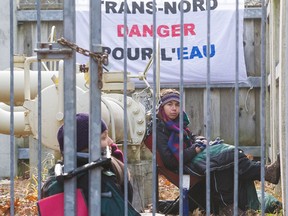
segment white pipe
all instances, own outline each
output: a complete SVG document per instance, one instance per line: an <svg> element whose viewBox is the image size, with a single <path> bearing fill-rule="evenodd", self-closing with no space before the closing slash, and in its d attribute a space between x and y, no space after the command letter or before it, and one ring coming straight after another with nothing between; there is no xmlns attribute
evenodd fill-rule
<svg viewBox="0 0 288 216"><path fill-rule="evenodd" d="M35 62L36 59L37 61L37 57L35 56L31 56L33 57L28 57L25 59L24 66L24 100L27 101L25 100L29 100L31 99L30 88L30 72L29 74L30 68L30 63Z"/></svg>
<svg viewBox="0 0 288 216"><path fill-rule="evenodd" d="M56 42L56 27L54 26L52 26L51 31L51 33L49 37L49 42L51 43ZM52 62L50 64L50 70L57 70L57 65L56 61ZM62 59L61 61L63 61Z"/></svg>
<svg viewBox="0 0 288 216"><path fill-rule="evenodd" d="M131 137L133 136L133 130L132 126L131 117L128 115L127 114L128 127ZM110 98L112 99L110 100L114 102L118 105L124 110L124 104L120 102L114 98Z"/></svg>
<svg viewBox="0 0 288 216"><path fill-rule="evenodd" d="M17 71L19 70L15 70L14 73L14 105L17 106L23 105L24 101L24 72L23 70ZM8 71L0 71L0 102L5 102L3 103L9 104L10 102L10 71L6 70ZM30 97L33 99L37 96L38 80L38 72L36 71L30 71L29 76L30 81L29 86ZM54 84L51 78L53 75L57 76L58 75L58 71L45 71L45 73L42 73L42 89L46 88L48 86Z"/></svg>
<svg viewBox="0 0 288 216"><path fill-rule="evenodd" d="M25 124L25 112L22 112L18 111L20 112L14 112L14 134L17 135L24 135L31 134L30 127L26 125ZM10 112L6 111L1 108L0 109L0 117L1 115L0 122L0 133L3 134L10 134Z"/></svg>
<svg viewBox="0 0 288 216"><path fill-rule="evenodd" d="M6 111L10 111L10 106L4 103L1 103L0 101L0 108ZM14 112L20 112L18 111L23 112L25 111L25 108L21 106L14 106Z"/></svg>
<svg viewBox="0 0 288 216"><path fill-rule="evenodd" d="M38 62L37 56L32 56L30 57L26 57L24 64L24 97L25 101L31 99L31 95L30 90L31 92L30 85L30 72L29 74L30 68L30 64L34 62ZM41 62L54 61L58 61L55 59L41 59ZM41 75L46 73L47 72L41 74Z"/></svg>
<svg viewBox="0 0 288 216"><path fill-rule="evenodd" d="M112 138L114 140L116 140L116 129L114 116L112 110L112 108L110 104L107 99L106 99L103 97L101 97L101 101L105 104L109 112L109 114L111 122L111 126Z"/></svg>
<svg viewBox="0 0 288 216"><path fill-rule="evenodd" d="M24 78L24 71L22 70L15 70L14 73L14 104L15 106L19 106L23 105L24 101ZM11 103L10 102L10 73L9 69L4 71L0 71L0 102L7 104ZM25 87L28 89L27 92L30 92L30 98L33 99L37 96L38 90L38 71L29 71L30 73L29 77L30 83L28 87ZM41 74L42 80L41 84L43 89L55 83L52 81L52 77L54 76L58 77L58 71L46 71ZM87 91L87 87L86 89L85 84L84 74L82 73L78 73L76 74L77 80L77 86L86 91Z"/></svg>
<svg viewBox="0 0 288 216"><path fill-rule="evenodd" d="M60 121L64 120L64 62L62 59L59 63L59 67L58 82L58 90L59 94L58 101L58 113L56 114L56 118L59 122Z"/></svg>

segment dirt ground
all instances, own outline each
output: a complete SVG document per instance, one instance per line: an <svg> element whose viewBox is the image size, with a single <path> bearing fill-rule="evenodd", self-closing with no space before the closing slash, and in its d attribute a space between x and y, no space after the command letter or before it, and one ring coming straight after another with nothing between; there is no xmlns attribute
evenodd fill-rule
<svg viewBox="0 0 288 216"><path fill-rule="evenodd" d="M35 185L31 183L37 179L17 178L14 181L15 213L16 216L34 216L38 215L36 203L37 201L37 189ZM0 216L10 216L10 180L5 180L0 180ZM172 184L162 176L159 176L159 180L160 200L170 200L177 197L179 194L179 189ZM281 197L277 194L274 193L275 189L275 186L270 184L265 185L266 191L276 197L281 202ZM147 215L152 213L150 204L145 210L145 212L141 215ZM196 215L200 216L204 214L197 209L192 215ZM244 215L262 215L256 212L249 212ZM256 187L260 188L259 182L256 182ZM278 214L268 214L271 215L283 215L280 213Z"/></svg>

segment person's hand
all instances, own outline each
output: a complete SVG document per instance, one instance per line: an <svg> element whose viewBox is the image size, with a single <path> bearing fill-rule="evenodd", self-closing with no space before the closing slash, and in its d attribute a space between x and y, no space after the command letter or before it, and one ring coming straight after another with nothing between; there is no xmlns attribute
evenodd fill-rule
<svg viewBox="0 0 288 216"><path fill-rule="evenodd" d="M201 152L202 151L201 148L197 146L195 149L195 150L197 153L197 154Z"/></svg>
<svg viewBox="0 0 288 216"><path fill-rule="evenodd" d="M196 140L195 145L196 147L200 148L201 151L203 151L206 147L207 140L206 142L200 140Z"/></svg>

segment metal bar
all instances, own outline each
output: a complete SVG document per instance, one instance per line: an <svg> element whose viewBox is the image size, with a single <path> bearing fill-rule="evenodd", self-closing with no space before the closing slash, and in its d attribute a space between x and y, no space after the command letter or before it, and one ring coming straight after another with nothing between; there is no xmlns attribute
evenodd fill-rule
<svg viewBox="0 0 288 216"><path fill-rule="evenodd" d="M261 8L245 8L244 11L244 19L261 19L262 12Z"/></svg>
<svg viewBox="0 0 288 216"><path fill-rule="evenodd" d="M127 31L125 27L124 34L124 66L124 156L125 154L124 161L124 168L125 166L124 173L124 197L125 201L124 208L124 215L127 216L128 214L128 171L126 167L127 167L127 157L128 153L127 144L128 146L127 140L128 136L127 138ZM128 26L127 23L127 0L124 0L124 26Z"/></svg>
<svg viewBox="0 0 288 216"><path fill-rule="evenodd" d="M285 81L285 100L286 104L285 119L286 124L285 131L285 154L282 154L282 158L285 157L284 161L283 159L281 160L285 162L285 170L286 176L284 177L282 177L282 179L284 178L284 183L283 181L282 188L283 186L285 187L284 192L285 195L284 196L282 195L285 201L284 208L285 209L284 214L287 216L288 214L288 205L287 207L288 199L288 176L287 178L288 170L288 126L287 128L288 122L288 113L287 109L288 95L288 52L288 45L287 47L288 41L288 17L286 14L285 19L286 19L285 22L286 23L285 28L285 35L286 33L285 41L286 45L285 50L285 75L284 73ZM288 13L288 2L285 2L285 9L287 15Z"/></svg>
<svg viewBox="0 0 288 216"><path fill-rule="evenodd" d="M58 162L55 166L55 174L57 181L63 182L66 179L70 179L80 174L93 169L97 167L102 167L100 166L106 165L111 163L111 158L105 157L101 157L95 161L90 162L75 169L67 173L63 173L63 165L59 163ZM57 173L56 171L57 169Z"/></svg>
<svg viewBox="0 0 288 216"><path fill-rule="evenodd" d="M41 10L41 20L44 21L63 21L63 11L61 10ZM36 21L37 19L36 11L34 10L19 10L17 11L16 12L16 18L18 22L25 22ZM261 8L257 7L259 8L245 8L244 11L244 19L261 19L261 12L262 14Z"/></svg>
<svg viewBox="0 0 288 216"><path fill-rule="evenodd" d="M71 48L67 48L57 43L42 43L38 42L37 45L37 49L33 50L37 53L37 58L40 59L64 59L71 58L73 53Z"/></svg>
<svg viewBox="0 0 288 216"><path fill-rule="evenodd" d="M74 52L70 58L64 60L64 120L64 165L65 163L64 172L72 170L76 168L76 151L75 153L76 145L76 123L75 119L76 113L76 74L75 63L76 61L75 54ZM64 9L63 13L64 19L64 37L71 42L75 42L75 0L70 1L64 1ZM73 178L66 181L64 185L64 215L67 216L76 215L76 209L75 205L76 195L76 180L77 179Z"/></svg>
<svg viewBox="0 0 288 216"><path fill-rule="evenodd" d="M41 10L40 12L42 21L63 21L63 10ZM20 10L16 12L16 18L18 22L26 22L37 21L37 11L33 10Z"/></svg>
<svg viewBox="0 0 288 216"><path fill-rule="evenodd" d="M242 88L260 88L261 86L261 77L248 77L246 83L239 83L239 87ZM235 84L233 83L210 83L210 87L213 88L232 88L232 90L235 86ZM183 85L185 89L196 88L206 88L206 83L192 83L185 82ZM179 87L178 83L174 83L176 82L172 83L167 83L161 84L161 87L164 88L177 88ZM144 88L147 86L144 84L137 83L135 86L137 88ZM194 85L191 85L192 84Z"/></svg>
<svg viewBox="0 0 288 216"><path fill-rule="evenodd" d="M210 82L210 78L211 74L210 69L210 24L211 18L210 13L211 15L210 5L210 1L206 1L207 15L207 54L208 52L207 59L207 71L206 92L206 123L205 121L206 129L206 135L207 142L208 144L206 148L207 153L206 160L206 211L206 215L210 215L211 210L210 207L210 195L211 191L210 186L210 148L209 144L210 140L210 133L211 135L210 128L211 123L210 110L210 87L211 89Z"/></svg>
<svg viewBox="0 0 288 216"><path fill-rule="evenodd" d="M102 67L101 63L97 62L90 57L90 77L89 92L90 98L89 111L90 115L89 120L90 127L89 128L89 140L90 144L89 153L89 162L99 159L101 155L100 137L101 135L101 91L99 88L99 72L99 67ZM101 40L101 1L90 0L90 8L89 12L90 20L90 51L95 52L102 53ZM97 168L89 171L89 215L94 216L101 216L101 169ZM94 180L97 179L97 181Z"/></svg>
<svg viewBox="0 0 288 216"><path fill-rule="evenodd" d="M234 147L235 145L234 152L234 216L238 216L238 171L239 163L238 165L239 157L238 153L239 141L239 2L240 1L236 0L236 20L235 37L236 35L235 42L236 57L235 62L236 62L235 69L235 88L234 115Z"/></svg>
<svg viewBox="0 0 288 216"><path fill-rule="evenodd" d="M180 48L181 52L180 61L180 82L179 80L180 88L180 116L179 114L180 120L179 122L180 126L180 132L179 137L180 135L179 145L180 143L179 149L180 147L179 156L179 187L180 191L179 210L179 215L183 215L183 167L184 167L183 160L184 159L183 154L183 146L184 148L183 139L183 128L184 130L183 123L184 123L183 118L183 113L182 111L184 106L183 103L183 91L184 93L183 86L183 47L184 41L183 37L184 33L183 27L184 21L183 4L183 0L181 0L180 11L180 22L181 30L180 28L181 33L180 42Z"/></svg>
<svg viewBox="0 0 288 216"><path fill-rule="evenodd" d="M18 148L18 158L16 159L29 159L29 148Z"/></svg>
<svg viewBox="0 0 288 216"><path fill-rule="evenodd" d="M38 141L37 139L38 147L38 162L37 166L38 170L38 178L37 176L38 182L38 200L42 199L41 198L41 192L42 172L42 126L41 122L42 118L42 97L41 92L42 88L41 83L42 78L41 77L41 59L38 58L38 65L37 63L38 71L38 90L37 88L38 96L38 127ZM41 4L40 0L37 0L37 42L40 43L41 41L41 17L40 12Z"/></svg>
<svg viewBox="0 0 288 216"><path fill-rule="evenodd" d="M260 126L261 130L260 134L261 146L261 195L261 215L264 216L265 214L265 199L264 201L265 193L265 170L266 148L265 136L266 132L266 118L265 120L266 106L265 102L266 100L266 72L265 67L266 61L265 63L266 54L265 49L266 51L266 45L265 47L266 39L265 35L266 33L266 5L265 0L262 0L262 9L261 30L261 78L262 76L261 83L261 90L260 111Z"/></svg>
<svg viewBox="0 0 288 216"><path fill-rule="evenodd" d="M158 180L159 180L158 176L157 165L156 155L157 151L156 145L157 141L156 136L157 136L156 125L156 119L157 107L156 107L158 102L156 99L156 94L157 90L156 88L156 84L154 84L153 87L153 105L152 114L153 112L152 121L152 150L152 168L153 166L152 173L152 193L153 191L152 197L153 205L152 212L153 216L156 214L156 210L158 210L158 206L159 194ZM156 52L155 54L156 46L156 36L157 35L153 34L153 51L154 49L153 56L153 80L157 80L156 77ZM156 4L156 0L153 0L153 32L156 32L156 7L154 7Z"/></svg>
<svg viewBox="0 0 288 216"><path fill-rule="evenodd" d="M10 215L14 216L14 195L15 197L14 190L14 178L15 174L14 170L15 164L14 153L15 149L14 128L14 60L13 62L14 56L14 30L13 26L14 20L14 6L13 1L10 1Z"/></svg>

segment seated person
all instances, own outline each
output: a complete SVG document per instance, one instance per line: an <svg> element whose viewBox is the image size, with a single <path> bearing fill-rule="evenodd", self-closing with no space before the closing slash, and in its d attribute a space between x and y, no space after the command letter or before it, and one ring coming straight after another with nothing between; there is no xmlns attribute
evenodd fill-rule
<svg viewBox="0 0 288 216"><path fill-rule="evenodd" d="M180 101L180 93L174 89L163 89L161 92L160 106L157 115L157 138L157 149L166 168L176 172L179 172L179 153L180 149L179 142L180 129L179 122L180 109L179 105ZM234 180L234 152L235 148L231 145L225 144L220 140L216 140L210 147L210 161L211 183L211 193L213 193L213 201L218 203L218 205L224 207L233 204ZM239 187L238 205L240 209L245 210L249 208L257 210L259 207L259 203L253 181L261 179L261 166L260 162L249 160L242 150L239 149L238 171ZM207 143L203 137L196 138L190 131L188 127L189 121L187 114L183 110L183 155L184 173L197 176L206 176L206 151L205 147ZM265 165L265 180L274 184L278 183L280 176L280 160L278 155L277 161L270 165ZM251 200L252 196L248 195L248 187L253 189L255 201ZM202 184L203 195L205 196L206 184ZM194 192L195 200L200 196L199 192L196 197ZM204 207L207 205L204 203L199 203Z"/></svg>
<svg viewBox="0 0 288 216"><path fill-rule="evenodd" d="M111 152L111 165L105 165L105 171L110 170L115 175L114 182L118 187L123 196L124 194L124 173L123 154L122 152L108 135L108 129L106 124L102 119L101 124L101 138L100 136L102 151L106 150L106 146L108 146ZM77 140L76 138L77 146L77 153L81 153L82 156L78 157L77 155L77 167L83 166L90 161L88 161L89 139L89 115L85 113L78 113L76 116L76 120ZM88 204L89 204L88 194L89 190L88 185L88 171L82 175L77 176L77 188L81 188L84 195ZM63 158L64 156L64 124L59 129L57 135L60 150ZM133 189L130 180L130 176L128 172L128 199L130 203L132 203L133 195ZM45 191L45 184L42 189L42 198L46 197L51 195ZM102 181L109 180L112 178L104 175L102 175ZM87 153L83 159L83 154Z"/></svg>

